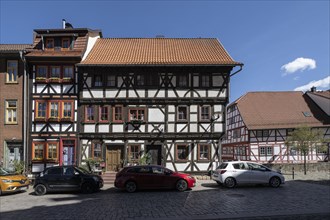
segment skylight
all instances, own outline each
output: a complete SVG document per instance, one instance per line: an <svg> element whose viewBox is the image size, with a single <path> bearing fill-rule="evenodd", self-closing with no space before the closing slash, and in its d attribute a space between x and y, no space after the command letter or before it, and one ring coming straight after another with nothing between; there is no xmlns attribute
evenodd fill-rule
<svg viewBox="0 0 330 220"><path fill-rule="evenodd" d="M303 112L304 116L307 117L312 117L312 114L309 112Z"/></svg>

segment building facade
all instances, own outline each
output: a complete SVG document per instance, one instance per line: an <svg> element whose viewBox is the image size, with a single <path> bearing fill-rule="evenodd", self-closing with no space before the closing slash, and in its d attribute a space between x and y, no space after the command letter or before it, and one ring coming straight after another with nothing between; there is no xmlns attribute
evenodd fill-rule
<svg viewBox="0 0 330 220"><path fill-rule="evenodd" d="M64 20L63 29L39 29L35 30L33 47L26 57L28 63L29 79L29 95L27 98L29 104L29 137L28 141L29 147L28 151L30 166L32 173L38 172L42 171L45 167L56 165L68 165L77 164L77 156L79 151L79 147L77 134L78 120L78 73L76 65L89 52L97 38L101 36L100 31L83 28L73 28L67 25Z"/></svg>
<svg viewBox="0 0 330 220"><path fill-rule="evenodd" d="M249 160L264 163L302 163L305 157L296 150L288 148L285 144L285 140L291 131L300 126L306 125L314 129L321 130L325 139L330 139L330 117L310 96L309 92L305 94L301 92L249 92L228 106L227 111L227 134L222 146L222 160ZM315 149L310 151L307 158L308 162L324 161L329 159L329 151Z"/></svg>
<svg viewBox="0 0 330 220"><path fill-rule="evenodd" d="M79 110L80 116L79 132L81 151L80 159L82 163L90 159L101 161L107 171L115 171L124 165L142 163L159 164L178 171L193 172L207 171L215 167L219 161L219 141L225 132L225 107L228 102L230 76L234 66L242 67L242 64L232 59L217 39L130 38L120 39L98 39L95 45L87 57L78 65L79 73Z"/></svg>
<svg viewBox="0 0 330 220"><path fill-rule="evenodd" d="M21 161L25 160L25 155L24 150L26 146L24 141L25 135L24 128L26 121L25 116L23 113L25 104L24 99L24 95L27 91L24 85L26 78L26 71L24 59L25 51L31 45L25 44L1 44L0 47L0 164L9 169L14 170L14 161Z"/></svg>

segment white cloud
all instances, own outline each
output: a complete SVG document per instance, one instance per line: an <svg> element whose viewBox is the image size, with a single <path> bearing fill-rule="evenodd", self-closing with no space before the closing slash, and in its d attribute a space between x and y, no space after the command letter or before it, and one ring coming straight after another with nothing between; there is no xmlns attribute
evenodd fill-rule
<svg viewBox="0 0 330 220"><path fill-rule="evenodd" d="M313 59L300 57L291 62L286 64L281 67L281 70L283 70L286 72L282 75L286 76L285 75L291 74L299 70L302 71L306 70L307 69L315 69L316 67L316 61L314 60Z"/></svg>
<svg viewBox="0 0 330 220"><path fill-rule="evenodd" d="M323 88L323 90L327 90L330 89L330 76L329 76L325 78L317 81L312 81L305 85L295 88L294 91L305 91L309 90L313 87L319 88Z"/></svg>

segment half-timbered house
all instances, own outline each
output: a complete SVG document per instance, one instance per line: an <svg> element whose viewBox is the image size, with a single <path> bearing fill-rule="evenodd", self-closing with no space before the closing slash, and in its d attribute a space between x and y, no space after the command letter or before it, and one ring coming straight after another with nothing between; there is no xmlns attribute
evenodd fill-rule
<svg viewBox="0 0 330 220"><path fill-rule="evenodd" d="M26 132L26 121L24 112L26 108L26 104L24 100L24 97L27 92L26 87L26 66L24 60L25 50L32 46L27 44L1 44L0 47L0 166L10 169L14 169L14 160L21 161L25 160L25 152L26 146L25 142Z"/></svg>
<svg viewBox="0 0 330 220"><path fill-rule="evenodd" d="M79 65L79 109L81 122L79 130L81 149L81 162L91 159L105 161L106 170L116 170L123 165L141 163L142 157L146 157L147 163L163 165L174 170L190 172L207 171L219 161L218 154L219 140L225 131L225 107L228 102L230 76L241 70L243 64L233 60L217 39L133 38L123 38L119 39L98 39L88 56ZM239 70L232 74L234 66Z"/></svg>
<svg viewBox="0 0 330 220"><path fill-rule="evenodd" d="M92 30L85 28L72 28L72 26L67 26L64 20L63 29L39 29L35 30L33 48L30 53L26 55L29 66L30 82L28 102L30 103L29 110L30 121L29 150L29 159L33 173L42 171L45 167L58 164L69 165L77 163L78 142L77 137L77 123L78 119L77 110L78 105L77 101L78 95L78 80L76 64L80 62L85 54L89 52L96 40L101 36L101 32L97 30Z"/></svg>
<svg viewBox="0 0 330 220"><path fill-rule="evenodd" d="M305 92L290 92L250 92L244 95L227 107L227 134L222 146L222 160L249 160L264 163L299 163L303 161L303 155L296 150L288 148L285 144L286 137L296 128L300 126L306 125L314 129L318 129L322 130L325 138L330 138L330 118ZM309 152L307 160L310 162L322 161L327 159L327 153L321 150L316 150Z"/></svg>

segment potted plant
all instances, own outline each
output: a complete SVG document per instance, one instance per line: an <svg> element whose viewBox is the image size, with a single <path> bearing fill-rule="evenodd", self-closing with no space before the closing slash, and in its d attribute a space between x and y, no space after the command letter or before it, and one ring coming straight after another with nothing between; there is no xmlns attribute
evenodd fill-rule
<svg viewBox="0 0 330 220"><path fill-rule="evenodd" d="M46 121L45 117L35 117L35 121L38 122L45 122Z"/></svg>

